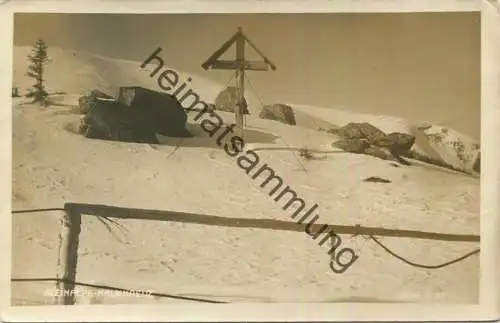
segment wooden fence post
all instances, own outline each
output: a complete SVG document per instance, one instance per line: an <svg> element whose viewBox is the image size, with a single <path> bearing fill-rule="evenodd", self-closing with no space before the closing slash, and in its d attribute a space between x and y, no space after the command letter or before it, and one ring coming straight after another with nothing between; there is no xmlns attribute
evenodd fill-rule
<svg viewBox="0 0 500 323"><path fill-rule="evenodd" d="M79 235L81 231L81 214L76 208L65 206L65 211L61 221L62 227L59 236L60 241L59 250L59 256L57 266L57 276L56 305L75 305L75 284L78 253Z"/></svg>

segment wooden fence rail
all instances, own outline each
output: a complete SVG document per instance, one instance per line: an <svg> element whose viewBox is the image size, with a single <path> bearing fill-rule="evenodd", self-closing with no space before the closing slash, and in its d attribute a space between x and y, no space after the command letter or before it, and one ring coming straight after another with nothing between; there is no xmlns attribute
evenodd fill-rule
<svg viewBox="0 0 500 323"><path fill-rule="evenodd" d="M142 209L133 209L102 205L81 204L69 203L64 207L72 210L77 213L97 216L130 219L135 219L179 222L231 227L268 229L282 231L304 231L306 224L299 224L298 222L267 219L232 218L210 215L179 212ZM479 242L481 238L477 235L467 234L460 234L440 233L420 231L395 229L389 229L377 227L338 225L329 225L329 227L338 234L367 235L406 238L428 239L433 240L468 242ZM324 224L314 224L311 229L320 229Z"/></svg>

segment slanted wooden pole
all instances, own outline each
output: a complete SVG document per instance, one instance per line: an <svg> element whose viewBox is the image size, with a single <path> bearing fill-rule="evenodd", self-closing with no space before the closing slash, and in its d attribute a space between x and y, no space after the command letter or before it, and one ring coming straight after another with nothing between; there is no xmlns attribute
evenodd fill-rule
<svg viewBox="0 0 500 323"><path fill-rule="evenodd" d="M238 78L238 82L237 87L238 91L238 100L235 112L236 118L236 123L238 136L243 137L243 109L245 100L244 96L245 68L245 55L244 51L245 47L245 40L242 33L242 29L241 26L238 30L238 36L236 40L236 60L238 64L237 74Z"/></svg>
<svg viewBox="0 0 500 323"><path fill-rule="evenodd" d="M61 219L62 228L59 237L60 241L57 274L58 281L57 284L57 292L55 300L57 305L75 305L75 287L74 283L76 278L76 274L78 253L79 235L81 231L81 215L78 210L70 207L65 207L65 211Z"/></svg>

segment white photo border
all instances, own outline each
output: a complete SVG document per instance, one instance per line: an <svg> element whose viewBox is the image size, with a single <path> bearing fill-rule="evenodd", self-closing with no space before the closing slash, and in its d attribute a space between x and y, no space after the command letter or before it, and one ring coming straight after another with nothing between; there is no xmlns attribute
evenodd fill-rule
<svg viewBox="0 0 500 323"><path fill-rule="evenodd" d="M489 0L405 0L389 1L385 0L267 1L128 1L49 1L39 0L11 1L0 5L0 87L1 91L0 130L3 138L0 142L0 173L3 180L0 188L2 221L0 231L0 320L14 322L126 321L130 322L159 321L337 321L442 321L491 320L500 318L500 255L495 246L500 246L498 206L500 181L498 145L495 141L500 124L500 3ZM11 212L12 166L12 120L11 101L13 28L13 12L112 13L225 13L306 12L417 12L453 11L481 11L482 28L481 55L481 148L482 152L481 197L481 252L480 299L478 305L367 304L363 303L277 304L191 304L146 305L32 306L10 307L11 248L12 226Z"/></svg>

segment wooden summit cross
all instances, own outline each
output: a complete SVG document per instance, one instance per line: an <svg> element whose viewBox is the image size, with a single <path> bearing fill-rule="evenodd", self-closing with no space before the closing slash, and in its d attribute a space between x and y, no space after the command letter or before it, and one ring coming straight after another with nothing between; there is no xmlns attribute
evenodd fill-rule
<svg viewBox="0 0 500 323"><path fill-rule="evenodd" d="M229 70L233 69L236 70L238 81L236 86L238 99L235 109L235 114L237 130L236 131L239 136L243 138L243 105L245 101L244 91L245 75L245 70L261 71L276 70L276 66L244 35L241 27L239 27L237 32L217 50L201 65L204 70L213 69ZM262 61L245 61L245 46L246 42L262 59ZM236 60L221 60L220 57L235 43L236 45Z"/></svg>

